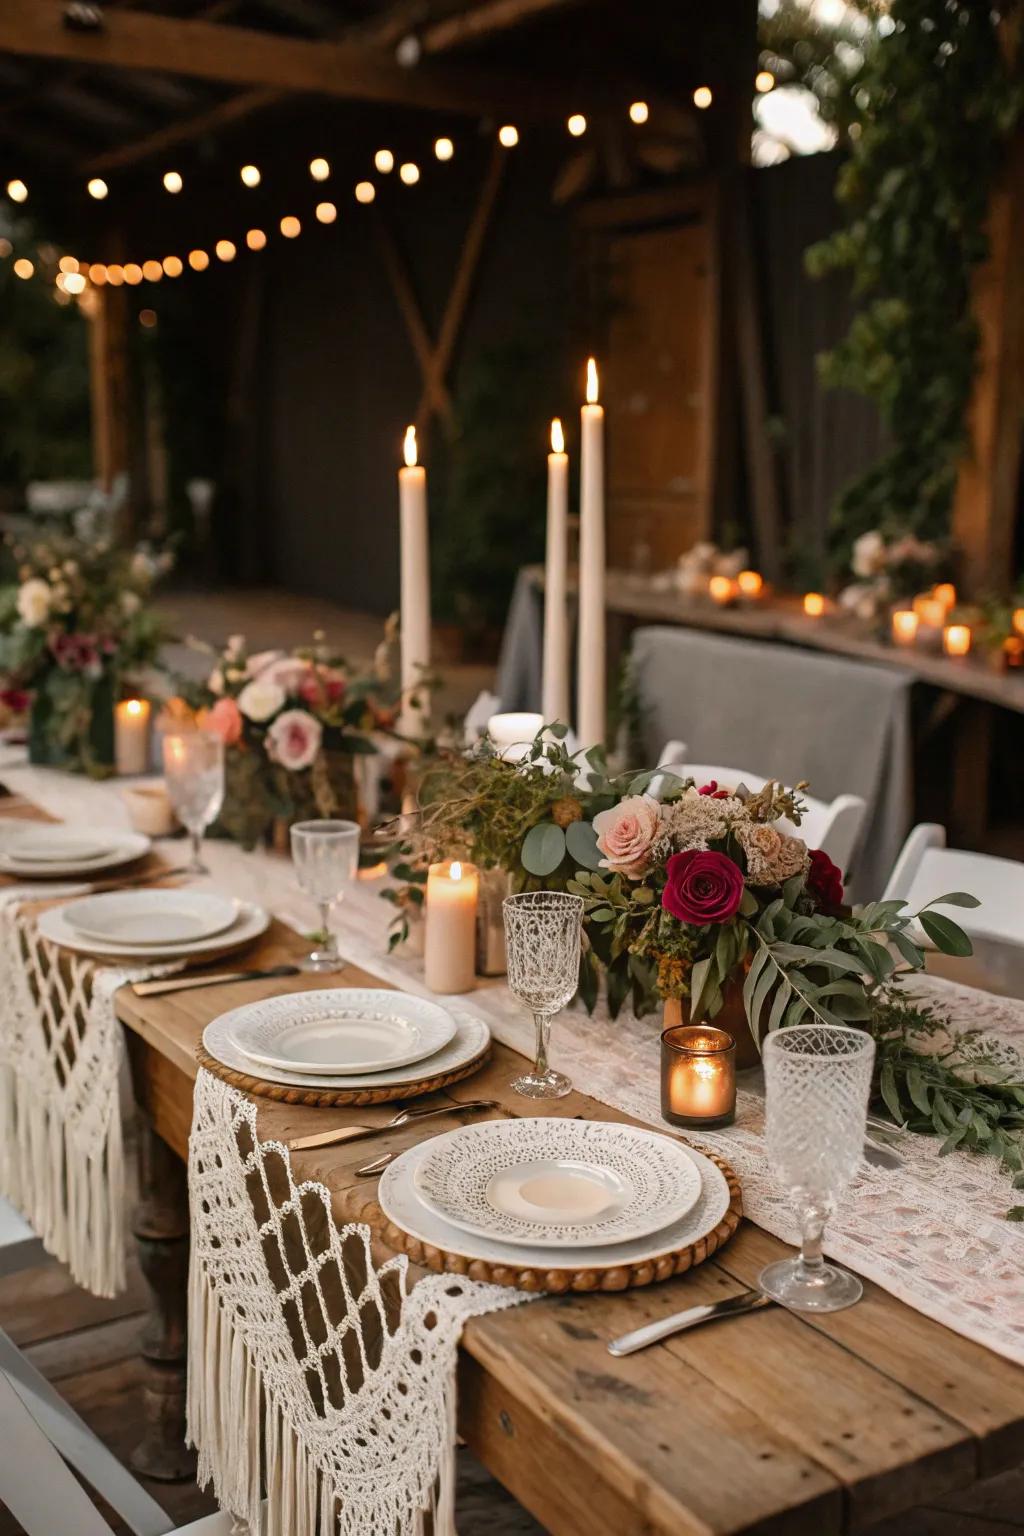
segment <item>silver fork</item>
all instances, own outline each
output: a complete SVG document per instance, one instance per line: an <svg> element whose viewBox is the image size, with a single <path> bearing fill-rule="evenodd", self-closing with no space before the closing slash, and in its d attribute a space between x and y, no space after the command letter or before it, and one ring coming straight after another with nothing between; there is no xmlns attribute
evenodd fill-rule
<svg viewBox="0 0 1024 1536"><path fill-rule="evenodd" d="M464 1111L471 1112L497 1106L497 1101L471 1101L401 1111L383 1125L372 1127L343 1127L295 1139L289 1143L289 1150L305 1150L341 1144L385 1134L394 1129L435 1116L456 1114Z"/></svg>

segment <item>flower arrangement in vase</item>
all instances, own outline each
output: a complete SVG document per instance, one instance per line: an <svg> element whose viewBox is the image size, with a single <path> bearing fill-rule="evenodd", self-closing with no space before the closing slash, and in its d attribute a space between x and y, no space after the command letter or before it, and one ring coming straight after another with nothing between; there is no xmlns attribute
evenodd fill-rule
<svg viewBox="0 0 1024 1536"><path fill-rule="evenodd" d="M179 679L180 696L168 705L158 724L167 729L193 723L220 736L226 745L226 788L224 805L215 829L249 847L270 839L294 821L316 817L360 818L359 763L377 755L383 734L393 730L397 712L397 693L391 686L391 649L395 639L395 625L390 621L371 666L355 670L316 633L310 646L289 651L249 652L243 635L232 636L218 653L200 645L214 662L206 680L198 685Z"/></svg>
<svg viewBox="0 0 1024 1536"><path fill-rule="evenodd" d="M154 666L168 630L149 602L155 582L171 568L171 556L141 547L133 551L117 548L107 539L86 540L62 533L28 544L14 543L11 551L17 564L17 581L0 589L0 675L6 703L19 694L28 695L30 758L33 762L81 770L99 778L113 771L113 708L123 692L138 692L140 674Z"/></svg>

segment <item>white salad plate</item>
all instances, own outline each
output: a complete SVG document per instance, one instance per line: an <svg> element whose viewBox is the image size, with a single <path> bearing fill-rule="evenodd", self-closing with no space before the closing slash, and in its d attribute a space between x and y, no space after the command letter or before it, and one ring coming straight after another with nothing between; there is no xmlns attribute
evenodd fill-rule
<svg viewBox="0 0 1024 1536"><path fill-rule="evenodd" d="M450 1041L433 1055L403 1068L347 1075L344 1084L346 1089L394 1087L454 1071L479 1056L490 1040L490 1031L483 1021L469 1014L457 1012L453 1016L455 1031ZM238 1047L233 1038L237 1019L260 1005L253 1003L229 1011L212 1020L204 1031L203 1044L210 1055L229 1068L284 1086L338 1088L337 1076L312 1072L304 1073L269 1067L259 1067Z"/></svg>
<svg viewBox="0 0 1024 1536"><path fill-rule="evenodd" d="M433 1138L402 1153L383 1171L378 1190L378 1201L387 1218L412 1237L455 1256L522 1268L535 1267L544 1270L569 1270L603 1268L649 1262L694 1243L713 1232L729 1210L730 1194L725 1175L712 1161L694 1149L687 1149L699 1176L699 1195L687 1212L658 1231L627 1241L584 1247L572 1245L520 1245L501 1238L471 1234L449 1222L423 1200L417 1181L417 1172L438 1138Z"/></svg>
<svg viewBox="0 0 1024 1536"><path fill-rule="evenodd" d="M544 1117L493 1121L466 1126L433 1139L417 1171L417 1189L424 1202L451 1225L512 1244L594 1247L637 1239L679 1220L701 1195L701 1178L688 1150L679 1142L644 1128L615 1123Z"/></svg>
<svg viewBox="0 0 1024 1536"><path fill-rule="evenodd" d="M231 927L237 917L237 905L234 899L211 893L177 889L168 890L143 889L130 892L108 892L73 901L63 909L69 925L87 938L117 945L157 947L171 943L186 943L207 938Z"/></svg>
<svg viewBox="0 0 1024 1536"><path fill-rule="evenodd" d="M90 938L72 927L65 915L66 906L52 907L41 915L38 921L38 931L43 937L70 950L103 958L141 962L196 958L204 956L214 957L240 947L254 940L265 932L270 922L270 913L257 906L238 901L235 919L231 926L216 934L202 939L148 946L137 944L121 944Z"/></svg>
<svg viewBox="0 0 1024 1536"><path fill-rule="evenodd" d="M422 998L384 988L343 988L282 995L261 1000L239 1010L231 1030L234 1043L252 1063L288 1071L341 1076L396 1069L432 1056L451 1040L455 1032L455 1020L439 1005Z"/></svg>
<svg viewBox="0 0 1024 1536"><path fill-rule="evenodd" d="M0 871L21 876L40 878L90 875L137 860L150 850L150 839L142 834L123 832L112 832L94 836L58 825L50 827L34 827L29 831L19 829L5 834L0 842Z"/></svg>

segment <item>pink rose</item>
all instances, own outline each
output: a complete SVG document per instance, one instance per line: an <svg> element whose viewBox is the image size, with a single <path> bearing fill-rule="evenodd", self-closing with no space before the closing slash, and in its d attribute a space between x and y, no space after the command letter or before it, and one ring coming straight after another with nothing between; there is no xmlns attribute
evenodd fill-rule
<svg viewBox="0 0 1024 1536"><path fill-rule="evenodd" d="M593 822L599 850L606 856L600 861L601 867L620 872L632 879L641 879L650 866L652 848L663 835L660 803L648 795L626 797L618 805L595 816Z"/></svg>
<svg viewBox="0 0 1024 1536"><path fill-rule="evenodd" d="M204 727L222 740L225 746L234 746L241 738L243 727L243 717L234 699L222 696L205 715Z"/></svg>
<svg viewBox="0 0 1024 1536"><path fill-rule="evenodd" d="M288 709L279 714L267 731L267 750L271 758L287 770L293 772L309 768L317 757L321 745L322 729L320 721L303 709Z"/></svg>
<svg viewBox="0 0 1024 1536"><path fill-rule="evenodd" d="M667 862L667 883L662 896L662 906L681 922L698 926L724 923L733 917L739 908L744 890L743 874L738 865L722 853L714 851L689 850L673 855Z"/></svg>
<svg viewBox="0 0 1024 1536"><path fill-rule="evenodd" d="M309 665L298 686L298 695L310 709L320 709L329 707L339 702L345 694L346 680L342 674L329 667Z"/></svg>

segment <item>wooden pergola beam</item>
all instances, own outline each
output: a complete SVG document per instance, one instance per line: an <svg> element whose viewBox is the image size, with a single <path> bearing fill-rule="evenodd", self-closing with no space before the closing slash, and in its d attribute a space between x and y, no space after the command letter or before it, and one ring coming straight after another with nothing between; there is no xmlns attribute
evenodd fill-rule
<svg viewBox="0 0 1024 1536"><path fill-rule="evenodd" d="M0 52L70 61L81 64L176 74L228 84L475 114L491 113L508 97L509 83L482 77L479 71L456 75L431 68L406 69L361 44L297 39L235 26L115 9L105 11L102 28L92 31L69 30L65 25L63 0L5 0L0 10ZM522 81L512 89L519 106L529 98Z"/></svg>

